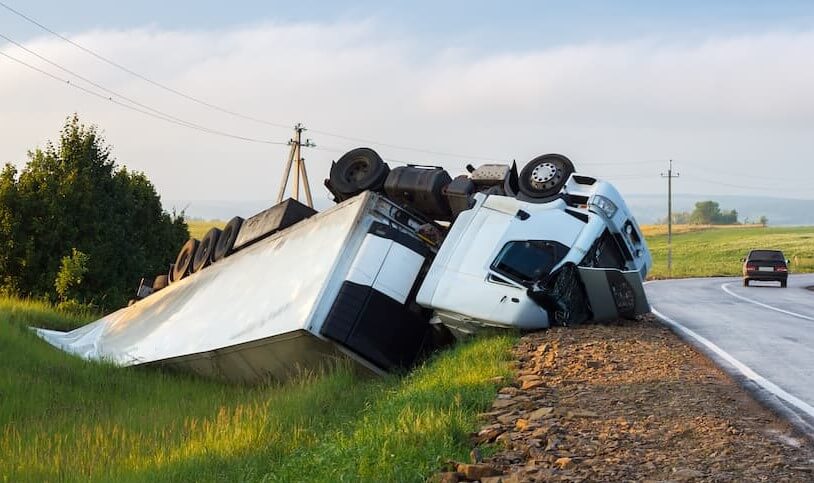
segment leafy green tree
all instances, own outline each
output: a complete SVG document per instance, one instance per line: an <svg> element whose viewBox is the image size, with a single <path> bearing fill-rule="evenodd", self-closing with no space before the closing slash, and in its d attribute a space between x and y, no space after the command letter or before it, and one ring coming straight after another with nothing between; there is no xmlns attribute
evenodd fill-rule
<svg viewBox="0 0 814 483"><path fill-rule="evenodd" d="M718 203L714 201L702 201L696 203L694 209L689 218L691 224L718 224L738 224L738 214L736 210L724 211L722 212Z"/></svg>
<svg viewBox="0 0 814 483"><path fill-rule="evenodd" d="M55 289L58 296L62 302L76 299L75 295L84 278L88 271L87 267L89 258L87 255L79 251L74 248L71 255L63 257L61 261L61 265L55 281Z"/></svg>
<svg viewBox="0 0 814 483"><path fill-rule="evenodd" d="M27 246L21 214L21 205L16 183L17 170L14 166L7 164L0 173L0 293L12 295L17 293L19 285L19 275L23 269Z"/></svg>
<svg viewBox="0 0 814 483"><path fill-rule="evenodd" d="M67 119L58 144L50 143L29 153L29 161L16 178L13 170L7 167L0 177L0 248L10 244L14 249L13 255L0 258L0 283L21 295L34 296L47 295L54 298L55 281L64 257L72 257L74 248L87 256L87 272L72 294L77 300L107 308L123 305L135 289L139 278L166 272L178 249L189 236L183 216L171 216L162 209L159 196L146 176L117 166L107 145L94 126L84 126L75 115ZM3 215L10 213L10 221L4 224Z"/></svg>
<svg viewBox="0 0 814 483"><path fill-rule="evenodd" d="M690 216L690 222L693 224L713 224L721 215L719 204L714 201L702 201L700 202L696 202L694 209Z"/></svg>

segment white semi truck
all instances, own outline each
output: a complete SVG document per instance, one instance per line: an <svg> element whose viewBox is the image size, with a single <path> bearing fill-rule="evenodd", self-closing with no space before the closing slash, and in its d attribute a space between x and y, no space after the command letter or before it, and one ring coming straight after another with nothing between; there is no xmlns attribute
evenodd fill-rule
<svg viewBox="0 0 814 483"><path fill-rule="evenodd" d="M182 249L170 274L141 285L138 301L80 329L65 333L39 329L37 333L51 344L89 359L105 359L121 365L160 365L233 381L248 382L287 378L293 373L347 359L376 373L411 366L423 353L485 326L531 330L559 324L633 316L650 310L641 284L652 262L644 237L618 191L608 182L574 172L574 166L562 155L546 155L533 159L519 175L514 165L484 165L452 180L445 169L410 165L391 170L372 149L357 148L335 162L326 185L339 204L319 214L291 199L244 221L235 217L223 231L213 229L200 243L192 239Z"/></svg>

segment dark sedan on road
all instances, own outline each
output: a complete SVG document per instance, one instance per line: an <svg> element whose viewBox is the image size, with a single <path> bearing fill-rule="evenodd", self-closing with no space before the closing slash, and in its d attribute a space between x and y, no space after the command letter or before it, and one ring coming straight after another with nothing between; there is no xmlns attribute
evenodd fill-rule
<svg viewBox="0 0 814 483"><path fill-rule="evenodd" d="M779 281L781 289L787 287L788 269L788 261L780 250L766 250L762 249L760 250L752 250L748 253L747 257L742 259L743 265L743 286L749 286L749 281Z"/></svg>

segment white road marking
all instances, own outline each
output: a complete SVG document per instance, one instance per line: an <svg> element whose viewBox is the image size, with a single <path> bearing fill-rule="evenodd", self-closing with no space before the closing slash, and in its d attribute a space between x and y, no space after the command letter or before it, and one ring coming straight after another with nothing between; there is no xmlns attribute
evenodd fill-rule
<svg viewBox="0 0 814 483"><path fill-rule="evenodd" d="M664 322L694 339L737 369L743 375L762 388L767 391L805 413L814 419L814 407L794 396L788 393L775 384L755 372L750 368L704 337L687 328L651 307L651 311Z"/></svg>
<svg viewBox="0 0 814 483"><path fill-rule="evenodd" d="M732 296L747 302L775 311L789 315L806 320L814 321L814 317L812 317L778 308L749 298L735 293L728 288L731 283L725 283L720 286L725 292Z"/></svg>

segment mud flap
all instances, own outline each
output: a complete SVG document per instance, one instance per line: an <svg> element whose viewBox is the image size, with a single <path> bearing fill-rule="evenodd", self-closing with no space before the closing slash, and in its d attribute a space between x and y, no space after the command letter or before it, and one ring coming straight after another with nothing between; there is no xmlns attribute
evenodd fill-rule
<svg viewBox="0 0 814 483"><path fill-rule="evenodd" d="M619 318L632 318L650 311L639 272L634 270L628 271L606 268L600 268L578 267L579 276L583 283L594 320L603 320Z"/></svg>

